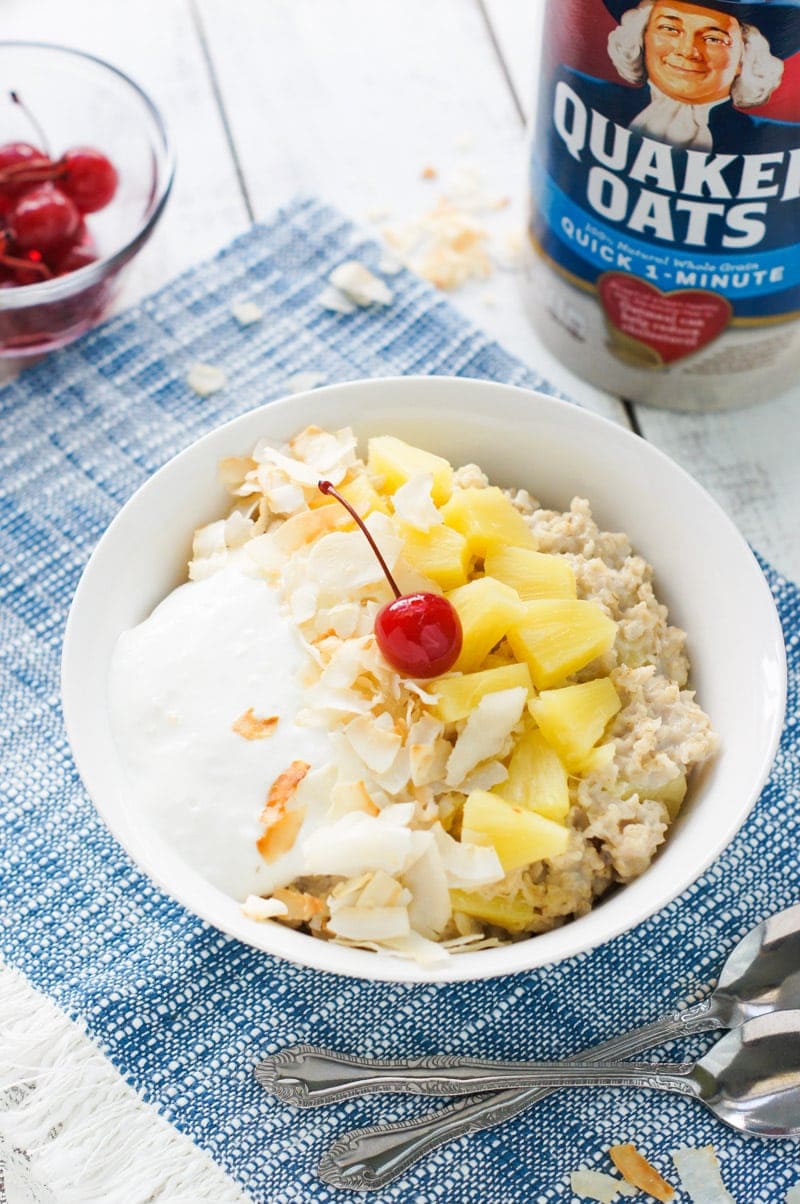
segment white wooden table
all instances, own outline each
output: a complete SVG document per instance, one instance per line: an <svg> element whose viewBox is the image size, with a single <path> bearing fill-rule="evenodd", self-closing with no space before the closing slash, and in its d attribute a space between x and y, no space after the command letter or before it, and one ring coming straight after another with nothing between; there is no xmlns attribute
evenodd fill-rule
<svg viewBox="0 0 800 1204"><path fill-rule="evenodd" d="M2 36L61 41L107 58L138 79L161 107L175 139L179 164L176 185L160 228L134 268L123 301L130 302L210 253L298 192L315 193L364 223L378 210L389 210L388 222L416 218L432 207L449 178L466 170L478 170L493 193L513 198L501 221L521 228L524 218L525 114L534 93L543 0L136 0L135 4L110 4L104 0L2 0ZM800 385L780 399L742 411L696 417L639 407L634 410L579 380L542 347L523 313L516 273L500 272L489 281L468 285L452 294L453 302L499 341L583 404L638 430L683 465L715 495L751 543L789 577L800 581L800 474L795 470L799 451ZM421 178L426 165L437 169L436 181Z"/></svg>
<svg viewBox="0 0 800 1204"><path fill-rule="evenodd" d="M534 89L543 0L138 0L134 3L82 0L2 0L2 37L62 42L106 57L138 80L160 105L176 142L179 166L174 192L156 234L131 271L122 303L132 302L212 252L297 193L313 193L367 224L377 210L389 210L387 221L409 220L431 209L449 176L474 168L494 194L512 198L496 222L522 229L524 220L525 117ZM502 272L453 293L452 301L475 322L585 406L640 431L689 470L714 494L753 545L793 580L800 580L799 385L784 397L748 410L699 417L628 406L579 380L542 347L523 314L517 275ZM422 178L425 166L436 168L437 180Z"/></svg>

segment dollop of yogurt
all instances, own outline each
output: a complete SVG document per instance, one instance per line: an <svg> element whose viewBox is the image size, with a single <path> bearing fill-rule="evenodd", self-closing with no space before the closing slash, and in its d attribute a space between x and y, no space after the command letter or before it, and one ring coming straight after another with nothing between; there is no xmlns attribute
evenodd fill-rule
<svg viewBox="0 0 800 1204"><path fill-rule="evenodd" d="M321 821L330 800L321 780L333 756L327 732L296 723L304 701L298 678L304 655L295 632L281 612L277 591L264 579L248 574L246 560L235 558L213 575L182 585L165 598L145 621L120 636L112 659L109 688L112 730L128 776L130 805L155 828L164 841L209 882L239 901L289 883L302 871L302 841ZM265 861L255 844L263 830L258 818L272 783L294 759L309 763L311 770L301 785L306 815L294 847L272 863ZM234 722L250 709L260 718L279 717L271 736L247 740L233 729Z"/></svg>

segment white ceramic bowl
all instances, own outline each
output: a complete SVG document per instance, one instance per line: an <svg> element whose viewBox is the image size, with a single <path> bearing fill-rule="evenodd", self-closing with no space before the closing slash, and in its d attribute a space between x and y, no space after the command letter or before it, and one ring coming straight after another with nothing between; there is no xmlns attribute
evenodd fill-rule
<svg viewBox="0 0 800 1204"><path fill-rule="evenodd" d="M251 945L302 964L362 978L413 981L473 979L529 969L583 952L634 926L678 896L728 844L753 806L772 764L782 724L786 685L785 653L779 622L766 582L745 541L721 509L690 476L648 443L579 407L507 385L440 377L358 381L329 387L268 404L208 434L164 466L127 503L102 538L88 564L73 601L64 642L62 679L65 720L78 768L101 816L142 869L171 895L213 925ZM140 622L184 576L194 528L226 513L227 498L215 475L222 456L247 454L260 436L282 441L310 422L331 428L352 425L360 438L389 432L441 454L454 463L478 462L496 484L530 488L547 506L566 509L575 493L588 497L601 528L627 531L635 549L655 565L657 595L669 606L671 620L688 630L694 689L722 739L720 756L694 780L680 817L651 867L636 881L601 901L589 914L557 930L503 947L452 957L444 968L428 971L414 964L365 951L342 948L277 925L245 920L237 903L209 885L137 822L110 729L107 696L109 662L118 634Z"/></svg>

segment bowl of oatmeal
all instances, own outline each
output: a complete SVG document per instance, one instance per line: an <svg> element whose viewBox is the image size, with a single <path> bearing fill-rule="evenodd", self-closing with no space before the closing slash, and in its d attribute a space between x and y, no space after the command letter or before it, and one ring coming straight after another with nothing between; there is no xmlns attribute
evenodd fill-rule
<svg viewBox="0 0 800 1204"><path fill-rule="evenodd" d="M101 816L144 871L207 922L264 951L318 968L361 977L408 981L472 979L536 967L586 950L638 924L685 890L728 844L755 801L769 771L781 729L785 694L784 645L768 586L745 542L713 500L673 462L635 436L577 407L511 386L451 378L405 378L338 385L270 404L211 432L167 464L125 505L95 550L73 601L62 656L64 713L78 767ZM461 639L449 666L415 676L387 660L375 624L394 596L384 572L347 510L317 485L328 479L364 521L402 596L431 596L457 615Z"/></svg>

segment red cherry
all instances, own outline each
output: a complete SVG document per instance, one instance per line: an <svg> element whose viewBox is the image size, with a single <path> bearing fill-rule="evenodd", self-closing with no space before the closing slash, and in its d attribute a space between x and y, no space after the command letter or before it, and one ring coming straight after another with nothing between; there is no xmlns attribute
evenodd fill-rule
<svg viewBox="0 0 800 1204"><path fill-rule="evenodd" d="M33 167L37 168L51 164L49 159L39 150L30 144L19 142L12 142L0 146L0 178L3 173L7 173L9 178L2 183L3 192L9 196L18 195L26 186L25 181L15 184L13 179L17 172L23 173Z"/></svg>
<svg viewBox="0 0 800 1204"><path fill-rule="evenodd" d="M72 241L62 245L49 253L47 259L49 266L56 275L64 275L97 261L98 257L97 250L92 235L82 219L79 228Z"/></svg>
<svg viewBox="0 0 800 1204"><path fill-rule="evenodd" d="M43 183L29 190L18 200L10 216L10 224L17 243L23 249L36 249L47 252L73 239L80 226L80 215L73 201L51 183Z"/></svg>
<svg viewBox="0 0 800 1204"><path fill-rule="evenodd" d="M82 213L95 212L106 206L115 195L118 179L116 170L108 158L100 152L92 148L80 147L67 150L60 161L65 173L60 178L60 185L63 190L74 202Z"/></svg>
<svg viewBox="0 0 800 1204"><path fill-rule="evenodd" d="M65 253L55 261L51 260L52 268L56 275L61 276L70 273L97 261L98 257L90 247L83 245L74 245L67 248Z"/></svg>
<svg viewBox="0 0 800 1204"><path fill-rule="evenodd" d="M444 596L424 592L402 595L370 532L349 502L326 480L317 483L320 491L336 498L348 511L369 542L395 595L394 600L381 608L376 618L375 629L376 640L386 660L395 668L407 675L420 678L435 678L453 667L461 651L463 635L459 616L450 602Z"/></svg>
<svg viewBox="0 0 800 1204"><path fill-rule="evenodd" d="M375 621L376 640L385 658L400 671L417 678L429 678L439 676L452 668L461 650L462 642L462 629L458 615L451 603L443 596L424 592L397 597L380 610Z"/></svg>

